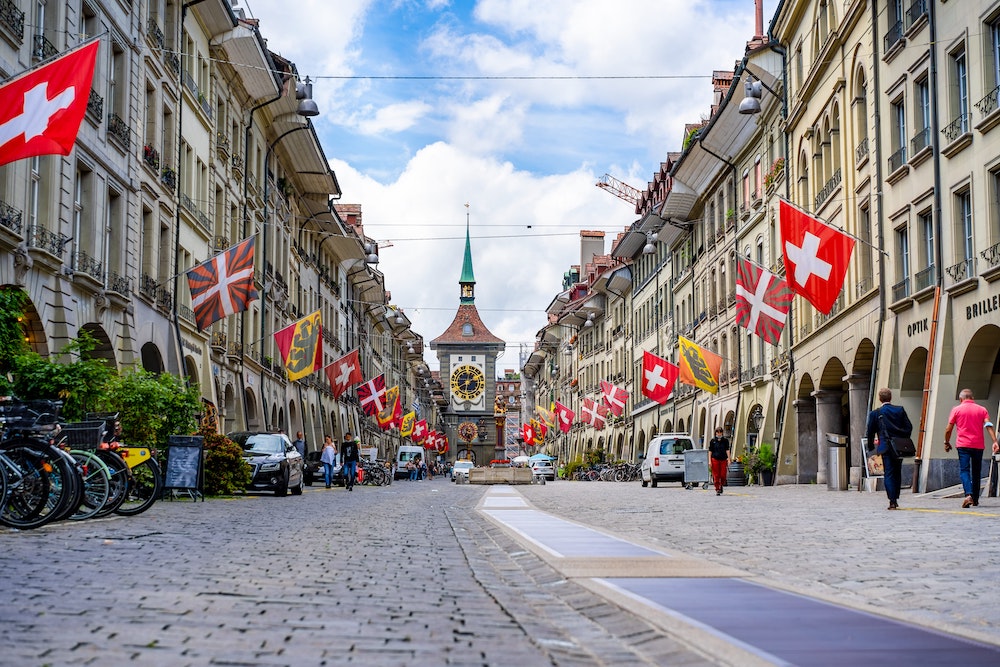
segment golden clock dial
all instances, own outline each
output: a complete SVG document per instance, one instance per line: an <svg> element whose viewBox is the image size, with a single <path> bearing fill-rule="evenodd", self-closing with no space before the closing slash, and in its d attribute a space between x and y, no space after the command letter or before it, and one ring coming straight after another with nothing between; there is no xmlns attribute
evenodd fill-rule
<svg viewBox="0 0 1000 667"><path fill-rule="evenodd" d="M470 401L475 400L485 391L485 376L482 370L474 366L469 365L465 365L457 368L453 373L451 377L451 389L453 394L460 399Z"/></svg>

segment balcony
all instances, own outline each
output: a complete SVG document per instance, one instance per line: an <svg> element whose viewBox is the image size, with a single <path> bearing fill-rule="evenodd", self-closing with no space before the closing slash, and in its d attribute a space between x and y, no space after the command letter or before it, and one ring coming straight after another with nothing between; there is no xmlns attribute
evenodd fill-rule
<svg viewBox="0 0 1000 667"><path fill-rule="evenodd" d="M239 341L234 341L229 344L227 355L231 358L236 359L242 358L243 354L243 343Z"/></svg>
<svg viewBox="0 0 1000 667"><path fill-rule="evenodd" d="M890 174L901 168L906 162L906 147L902 146L888 157L888 169Z"/></svg>
<svg viewBox="0 0 1000 667"><path fill-rule="evenodd" d="M165 38L164 34L154 19L150 18L147 24L147 36L156 47L162 50L165 45Z"/></svg>
<svg viewBox="0 0 1000 667"><path fill-rule="evenodd" d="M218 158L225 163L229 161L230 153L230 147L229 138L221 133L217 133L216 140L216 147Z"/></svg>
<svg viewBox="0 0 1000 667"><path fill-rule="evenodd" d="M855 291L856 291L856 298L859 298L868 293L873 287L873 281L872 277L868 276L863 278L857 283Z"/></svg>
<svg viewBox="0 0 1000 667"><path fill-rule="evenodd" d="M198 208L187 194L181 192L180 197L180 201L182 208L188 211L199 223L206 231L211 231L211 222L203 212Z"/></svg>
<svg viewBox="0 0 1000 667"><path fill-rule="evenodd" d="M816 196L815 201L815 208L818 209L837 188L841 182L841 170L838 168Z"/></svg>
<svg viewBox="0 0 1000 667"><path fill-rule="evenodd" d="M926 0L914 0L906 12L907 28L911 27L921 18L927 14Z"/></svg>
<svg viewBox="0 0 1000 667"><path fill-rule="evenodd" d="M968 132L971 119L971 114L967 113L963 113L941 130L943 134L949 143L955 141L964 134Z"/></svg>
<svg viewBox="0 0 1000 667"><path fill-rule="evenodd" d="M894 303L908 297L910 294L910 279L907 277L892 286L891 291L891 302Z"/></svg>
<svg viewBox="0 0 1000 667"><path fill-rule="evenodd" d="M108 117L108 134L121 144L121 146L127 150L130 146L130 132L127 124L117 113L111 112Z"/></svg>
<svg viewBox="0 0 1000 667"><path fill-rule="evenodd" d="M179 75L181 70L179 57L174 51L164 51L163 54L164 61L168 67L175 75Z"/></svg>
<svg viewBox="0 0 1000 667"><path fill-rule="evenodd" d="M895 22L887 31L884 40L884 52L887 53L895 46L899 43L902 38L903 32L903 24L901 20Z"/></svg>
<svg viewBox="0 0 1000 667"><path fill-rule="evenodd" d="M25 13L19 9L13 0L0 0L0 27L12 40L18 44L23 43Z"/></svg>
<svg viewBox="0 0 1000 667"><path fill-rule="evenodd" d="M864 137L859 143L855 150L856 164L859 164L869 156L869 142L868 137Z"/></svg>
<svg viewBox="0 0 1000 667"><path fill-rule="evenodd" d="M195 322L196 320L194 312L191 308L183 304L179 304L177 309L179 316L186 320L190 322Z"/></svg>
<svg viewBox="0 0 1000 667"><path fill-rule="evenodd" d="M952 284L974 278L976 274L976 257L970 257L954 265L950 266L945 269L945 273L951 278Z"/></svg>
<svg viewBox="0 0 1000 667"><path fill-rule="evenodd" d="M212 241L211 250L215 252L220 252L225 250L229 248L232 244L229 238L225 236L215 236Z"/></svg>
<svg viewBox="0 0 1000 667"><path fill-rule="evenodd" d="M1000 243L996 243L980 253L980 254L987 263L989 268L997 267L1000 263Z"/></svg>
<svg viewBox="0 0 1000 667"><path fill-rule="evenodd" d="M914 292L918 292L935 284L936 280L936 266L932 264L914 275Z"/></svg>
<svg viewBox="0 0 1000 667"><path fill-rule="evenodd" d="M775 261L770 267L770 272L782 278L785 274L784 260L783 256L778 256Z"/></svg>
<svg viewBox="0 0 1000 667"><path fill-rule="evenodd" d="M176 172L171 166L163 166L161 170L160 180L172 193L176 188L176 178L177 180Z"/></svg>
<svg viewBox="0 0 1000 667"><path fill-rule="evenodd" d="M114 271L109 271L109 278L107 287L109 291L114 292L123 296L128 297L131 293L131 279L123 276Z"/></svg>
<svg viewBox="0 0 1000 667"><path fill-rule="evenodd" d="M1000 85L994 89L978 102L974 105L983 117L987 116L997 109L998 105L998 93L1000 93Z"/></svg>
<svg viewBox="0 0 1000 667"><path fill-rule="evenodd" d="M62 234L53 232L42 226L36 224L28 226L28 233L27 244L29 248L35 248L40 249L56 257L62 258L66 244L71 240Z"/></svg>
<svg viewBox="0 0 1000 667"><path fill-rule="evenodd" d="M210 105L204 92L202 92L194 79L189 72L185 71L182 74L182 80L185 86L197 101L199 107L209 120L213 120L213 113Z"/></svg>
<svg viewBox="0 0 1000 667"><path fill-rule="evenodd" d="M73 268L75 272L88 275L103 284L104 280L104 270L103 263L85 252L81 251L76 251L73 263Z"/></svg>
<svg viewBox="0 0 1000 667"><path fill-rule="evenodd" d="M928 127L916 133L911 142L911 154L915 156L924 149L930 146L930 128Z"/></svg>
<svg viewBox="0 0 1000 667"><path fill-rule="evenodd" d="M43 61L58 55L58 51L54 45L43 35L35 34L33 38L32 58L36 61Z"/></svg>
<svg viewBox="0 0 1000 667"><path fill-rule="evenodd" d="M22 228L22 211L15 208L6 202L0 201L0 225L20 235Z"/></svg>
<svg viewBox="0 0 1000 667"><path fill-rule="evenodd" d="M160 287L157 291L156 298L156 304L157 308L164 312L169 312L173 310L173 295L171 291L164 287Z"/></svg>
<svg viewBox="0 0 1000 667"><path fill-rule="evenodd" d="M139 288L139 294L148 299L155 302L158 289L158 281L150 275L144 273L140 275Z"/></svg>
<svg viewBox="0 0 1000 667"><path fill-rule="evenodd" d="M215 350L219 352L224 352L227 348L227 334L223 331L215 331L211 333L210 346Z"/></svg>
<svg viewBox="0 0 1000 667"><path fill-rule="evenodd" d="M160 168L160 155L151 144L145 144L143 148L142 160L145 165L154 171L154 173L158 173Z"/></svg>
<svg viewBox="0 0 1000 667"><path fill-rule="evenodd" d="M91 89L88 99L87 109L87 113L95 123L99 124L103 116L103 97L98 94L95 90Z"/></svg>

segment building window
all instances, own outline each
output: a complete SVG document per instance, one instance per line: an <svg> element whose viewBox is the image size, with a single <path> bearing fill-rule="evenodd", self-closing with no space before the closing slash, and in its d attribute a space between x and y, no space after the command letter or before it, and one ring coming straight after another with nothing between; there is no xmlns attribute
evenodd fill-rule
<svg viewBox="0 0 1000 667"><path fill-rule="evenodd" d="M969 130L969 121L968 78L966 55L964 48L950 54L950 78L949 107L951 111L951 121L944 127L942 131L948 141L954 141Z"/></svg>
<svg viewBox="0 0 1000 667"><path fill-rule="evenodd" d="M904 225L896 229L897 273L898 282L893 287L892 301L907 297L910 293L909 279L910 271L910 251L907 225Z"/></svg>
<svg viewBox="0 0 1000 667"><path fill-rule="evenodd" d="M994 243L1000 242L1000 168L989 173L990 201L989 200L990 220L992 235L992 239Z"/></svg>
<svg viewBox="0 0 1000 667"><path fill-rule="evenodd" d="M915 133L912 142L912 154L914 155L930 145L930 100L928 80L926 77L916 82L914 93L914 109Z"/></svg>
<svg viewBox="0 0 1000 667"><path fill-rule="evenodd" d="M973 240L973 224L971 194L969 190L964 190L956 195L956 214L960 237L958 246L962 249L961 261L967 262L974 257L975 252Z"/></svg>
<svg viewBox="0 0 1000 667"><path fill-rule="evenodd" d="M890 148L892 152L889 158L888 168L890 173L900 168L906 163L906 120L905 107L903 98L899 97L890 104Z"/></svg>
<svg viewBox="0 0 1000 667"><path fill-rule="evenodd" d="M861 278L858 295L865 293L873 287L872 250L872 233L870 211L866 205L859 209L858 225L859 238L861 242L857 245Z"/></svg>

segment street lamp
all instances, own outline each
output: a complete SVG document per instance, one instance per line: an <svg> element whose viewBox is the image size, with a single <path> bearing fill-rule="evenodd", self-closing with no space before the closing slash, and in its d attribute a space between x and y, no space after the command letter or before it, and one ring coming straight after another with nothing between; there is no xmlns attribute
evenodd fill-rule
<svg viewBox="0 0 1000 667"><path fill-rule="evenodd" d="M744 115L755 115L761 113L761 102L763 90L766 90L776 97L780 97L774 90L767 86L759 79L752 78L748 77L744 84L745 96L739 105L738 112Z"/></svg>
<svg viewBox="0 0 1000 667"><path fill-rule="evenodd" d="M655 240L656 242L656 235L651 231L646 233L647 242L643 248L642 254L647 255L651 255L656 253Z"/></svg>

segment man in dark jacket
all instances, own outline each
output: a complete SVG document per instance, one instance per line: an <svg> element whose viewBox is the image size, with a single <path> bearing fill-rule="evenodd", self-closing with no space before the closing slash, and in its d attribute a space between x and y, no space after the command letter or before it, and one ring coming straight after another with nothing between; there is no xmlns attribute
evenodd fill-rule
<svg viewBox="0 0 1000 667"><path fill-rule="evenodd" d="M890 445L889 440L894 437L909 437L912 431L912 425L903 407L891 405L892 395L890 388L881 388L877 394L882 405L868 414L866 433L869 446L874 442L874 436L878 434L878 445L874 453L881 454L884 468L884 483L889 502L888 510L897 510L901 483L901 460Z"/></svg>
<svg viewBox="0 0 1000 667"><path fill-rule="evenodd" d="M358 443L349 432L345 434L341 449L343 472L345 479L345 484L348 491L353 491L353 487L357 477L357 469L360 458L360 447Z"/></svg>

